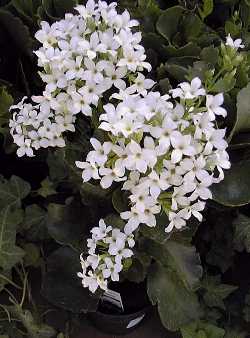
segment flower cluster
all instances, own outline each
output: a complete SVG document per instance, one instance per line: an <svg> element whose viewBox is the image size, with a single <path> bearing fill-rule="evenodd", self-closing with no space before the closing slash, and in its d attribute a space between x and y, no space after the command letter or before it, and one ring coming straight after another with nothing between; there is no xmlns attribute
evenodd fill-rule
<svg viewBox="0 0 250 338"><path fill-rule="evenodd" d="M83 286L89 288L90 291L94 293L98 287L106 291L107 287L107 281L109 278L114 281L119 281L119 274L123 269L124 261L132 256L134 252L130 249L135 245L135 242L132 235L127 235L119 229L106 225L103 219L100 219L98 227L95 227L91 230L92 238L88 240L87 244L88 248L88 256L85 260L81 254L81 265L83 271L78 273L78 275L82 280Z"/></svg>
<svg viewBox="0 0 250 338"><path fill-rule="evenodd" d="M178 88L171 90L168 95L161 96L159 92L138 92L131 94L125 90L114 96L118 99L117 104L108 104L103 107L104 112L100 117L100 128L108 133L111 141L102 144L95 138L90 139L94 149L87 155L86 162L76 162L77 167L81 168L83 181L87 182L91 179L100 180L100 185L105 189L111 186L113 182L122 182L122 189L128 191L130 203L130 210L120 213L121 218L126 221L123 233L130 235L142 224L152 227L156 227L156 215L163 211L167 214L169 221L165 229L166 233L184 227L192 215L201 221L202 217L201 211L204 209L206 200L212 197L209 187L214 183L218 183L224 178L223 169L228 169L230 165L225 138L225 129L218 129L216 123L216 116L226 117L226 110L222 107L223 101L223 94L211 95L207 94L202 86L199 78L194 78L190 83L186 82L179 84Z"/></svg>
<svg viewBox="0 0 250 338"><path fill-rule="evenodd" d="M127 81L130 86L130 91L143 86L151 86L151 82L145 81L145 77L140 72L145 69L151 70L150 64L145 61L146 57L144 49L141 45L141 32L133 32L133 28L139 24L136 20L131 20L128 11L118 14L116 10L116 5L115 1L109 5L104 1L95 2L94 0L89 0L86 6L80 5L75 8L78 14L66 14L64 19L50 25L46 22L41 22L41 28L34 37L43 45L35 53L38 58L38 64L42 69L40 76L45 85L45 89L42 96L32 96L33 104L21 102L17 105L11 107L15 112L10 123L11 133L18 148L17 156L34 156L34 149L58 146L62 148L65 144L62 134L66 131L74 131L75 115L81 113L87 116L92 116L92 111L98 104L99 99L108 90L113 87L118 90L127 88Z"/></svg>

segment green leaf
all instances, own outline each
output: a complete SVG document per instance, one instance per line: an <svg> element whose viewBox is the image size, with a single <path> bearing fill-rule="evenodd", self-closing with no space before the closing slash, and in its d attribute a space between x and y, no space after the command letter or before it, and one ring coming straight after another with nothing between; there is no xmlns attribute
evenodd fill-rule
<svg viewBox="0 0 250 338"><path fill-rule="evenodd" d="M172 39L174 35L178 32L178 29L179 23L182 18L184 12L184 8L180 6L174 6L165 10L160 16L156 24L157 31L170 43L168 44L172 44Z"/></svg>
<svg viewBox="0 0 250 338"><path fill-rule="evenodd" d="M16 231L17 225L22 221L23 213L19 210L12 211L9 207L1 208L0 215L0 267L6 270L10 269L17 263L21 260L24 255L24 251L20 248L15 245L16 239Z"/></svg>
<svg viewBox="0 0 250 338"><path fill-rule="evenodd" d="M224 338L247 338L248 336L247 332L244 332L241 330L236 329L232 328L228 328L226 331L226 336L225 334Z"/></svg>
<svg viewBox="0 0 250 338"><path fill-rule="evenodd" d="M148 294L152 303L158 305L158 311L162 322L165 327L171 331L175 331L195 320L198 320L202 315L202 311L200 307L198 299L195 293L187 289L179 278L173 272L168 270L156 262L152 267L148 275Z"/></svg>
<svg viewBox="0 0 250 338"><path fill-rule="evenodd" d="M172 77L179 82L180 81L184 81L188 73L188 69L187 68L177 64L168 64L167 62L166 66L166 70L171 77Z"/></svg>
<svg viewBox="0 0 250 338"><path fill-rule="evenodd" d="M128 210L129 201L126 195L126 192L125 194L123 190L122 192L120 187L115 190L114 191L112 195L112 202L115 209L118 213L120 213Z"/></svg>
<svg viewBox="0 0 250 338"><path fill-rule="evenodd" d="M235 291L238 287L236 286L225 284L220 283L220 278L216 276L206 276L203 280L201 285L205 290L205 292L203 296L205 302L207 306L212 307L216 307L225 310L225 306L224 301L231 293Z"/></svg>
<svg viewBox="0 0 250 338"><path fill-rule="evenodd" d="M214 3L213 5L213 0L203 0L203 2L202 9L200 6L198 9L200 15L203 21L204 21L205 18L210 15L213 11Z"/></svg>
<svg viewBox="0 0 250 338"><path fill-rule="evenodd" d="M21 200L25 198L29 193L31 189L30 184L19 177L12 175L9 181L5 180L1 182L0 183L0 208L3 207L7 206L20 207L21 205Z"/></svg>
<svg viewBox="0 0 250 338"><path fill-rule="evenodd" d="M250 252L250 218L242 214L239 214L233 221L232 223L234 227L235 232L234 235L234 241L235 249L239 251L243 251L244 249L248 252Z"/></svg>
<svg viewBox="0 0 250 338"><path fill-rule="evenodd" d="M49 18L56 20L55 19L63 18L66 12L67 13L72 12L77 3L77 1L75 0L42 0L42 4L45 11Z"/></svg>
<svg viewBox="0 0 250 338"><path fill-rule="evenodd" d="M27 239L33 241L37 241L44 240L48 238L47 221L47 212L36 204L34 204L27 207L26 206L24 221L21 227L21 229L25 230L25 235Z"/></svg>
<svg viewBox="0 0 250 338"><path fill-rule="evenodd" d="M179 278L181 279L186 287L190 289L194 289L198 286L200 279L202 276L202 270L201 263L199 255L196 251L195 247L174 241L170 240L166 241L164 244L160 245L152 240L147 240L149 241L145 241L144 247L144 251L164 266L171 269L177 273Z"/></svg>
<svg viewBox="0 0 250 338"><path fill-rule="evenodd" d="M250 129L250 82L246 87L240 90L237 96L237 111L236 122L233 131L234 134L236 134L243 131L246 131Z"/></svg>
<svg viewBox="0 0 250 338"><path fill-rule="evenodd" d="M32 20L34 13L37 9L37 6L35 6L38 1L36 0L12 0L11 3L12 7L13 5L14 7L20 15L22 17L26 19L31 25L33 22L33 20Z"/></svg>
<svg viewBox="0 0 250 338"><path fill-rule="evenodd" d="M48 177L46 179L41 182L41 188L37 191L39 195L40 195L45 198L51 195L56 194L56 189L55 191L53 182L50 181Z"/></svg>
<svg viewBox="0 0 250 338"><path fill-rule="evenodd" d="M192 323L191 324L181 329L182 337L185 338L223 338L225 334L225 330L214 325L203 321Z"/></svg>
<svg viewBox="0 0 250 338"><path fill-rule="evenodd" d="M225 171L225 177L223 181L218 184L214 184L211 189L212 190L213 200L223 205L233 207L247 205L250 201L249 177L250 167L250 160L246 160L238 163L233 163L230 169Z"/></svg>
<svg viewBox="0 0 250 338"><path fill-rule="evenodd" d="M61 247L50 255L47 261L47 271L44 277L42 287L42 293L49 302L59 307L75 313L95 311L97 307L99 299L99 294L92 295L87 289L82 287L81 280L77 275L77 272L81 270L79 254L69 247Z"/></svg>
<svg viewBox="0 0 250 338"><path fill-rule="evenodd" d="M81 251L84 243L84 238L87 236L89 227L92 222L90 214L88 208L84 208L84 206L80 204L74 202L68 205L50 204L48 208L48 218L47 223L48 231L51 237L61 245L68 245L77 250Z"/></svg>
<svg viewBox="0 0 250 338"><path fill-rule="evenodd" d="M29 266L38 267L40 263L40 249L35 244L31 243L25 243L23 247L23 249L25 252L24 260L24 264L25 266Z"/></svg>
<svg viewBox="0 0 250 338"><path fill-rule="evenodd" d="M214 65L216 65L218 61L219 55L219 50L218 48L214 46L209 46L211 47L206 47L202 49L201 56L200 54L201 59L207 63Z"/></svg>
<svg viewBox="0 0 250 338"><path fill-rule="evenodd" d="M237 71L233 70L232 72L229 72L225 74L223 78L221 78L212 86L211 91L215 92L216 93L221 93L221 92L225 93L230 91L234 88L236 81L235 72Z"/></svg>
<svg viewBox="0 0 250 338"><path fill-rule="evenodd" d="M9 109L12 104L13 104L13 100L12 96L8 93L5 87L1 86L0 89L0 132L4 134L7 134L5 133L9 132L9 125L8 127L10 116Z"/></svg>
<svg viewBox="0 0 250 338"><path fill-rule="evenodd" d="M126 272L126 279L127 279L133 282L139 283L144 281L147 275L148 269L151 263L151 259L148 255L143 252L135 252L135 254L133 257L132 264Z"/></svg>
<svg viewBox="0 0 250 338"><path fill-rule="evenodd" d="M28 29L22 22L19 18L15 16L11 13L2 9L0 9L0 26L6 33L8 39L10 39L10 43L13 42L16 47L15 52L20 54L24 53L30 56L31 52L31 37Z"/></svg>
<svg viewBox="0 0 250 338"><path fill-rule="evenodd" d="M27 331L28 337L33 338L50 338L54 337L56 333L55 329L45 324L36 322L32 314L29 310L24 309L18 304L16 304L16 305L8 307L8 309L14 317L19 319L20 320Z"/></svg>

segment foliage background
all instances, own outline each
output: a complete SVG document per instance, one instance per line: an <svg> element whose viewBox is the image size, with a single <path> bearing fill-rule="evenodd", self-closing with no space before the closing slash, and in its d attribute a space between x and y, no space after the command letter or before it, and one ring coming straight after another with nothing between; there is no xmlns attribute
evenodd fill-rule
<svg viewBox="0 0 250 338"><path fill-rule="evenodd" d="M213 93L225 92L225 106L229 113L225 123L227 130L232 167L226 174L225 181L213 188L214 200L209 202L202 225L191 223L189 229L172 235L167 241L162 227L167 220L160 216L155 230L142 227L135 260L128 268L124 277L140 283L147 275L148 294L153 304L157 304L161 320L168 330L177 331L185 338L247 338L250 331L250 274L248 266L250 259L250 191L249 187L250 157L250 70L250 32L250 0L181 0L177 1L151 0L123 0L118 2L120 9L128 8L132 16L140 19L144 45L153 68L149 76L159 83L158 88L163 94L182 81L197 76L204 80L210 78L211 70L215 69L216 81L211 84ZM81 286L76 274L79 268L79 254L83 249L84 239L100 217L105 217L117 225L121 225L117 212L126 209L126 199L116 186L104 191L98 186L88 183L83 184L74 163L76 159L84 158L89 149L89 138L94 134L101 138L101 134L96 129L96 121L78 117L76 133L67 136L67 148L41 151L34 159L17 159L8 128L9 106L25 95L41 93L43 88L37 72L36 58L32 51L39 46L33 38L41 20L52 22L63 17L66 12L72 12L77 0L0 0L0 136L1 141L0 220L0 337L19 338L27 334L31 337L71 337L71 328L78 325L80 313L96 310L99 295L91 296ZM221 64L220 45L229 32L234 38L242 37L246 47L241 60L230 60L226 66ZM64 324L48 326L45 315L48 310L59 311ZM232 71L236 64L236 72Z"/></svg>

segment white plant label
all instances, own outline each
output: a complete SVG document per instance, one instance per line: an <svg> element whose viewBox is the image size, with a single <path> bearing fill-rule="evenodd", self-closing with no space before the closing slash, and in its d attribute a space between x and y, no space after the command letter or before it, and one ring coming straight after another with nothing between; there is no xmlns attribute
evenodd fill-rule
<svg viewBox="0 0 250 338"><path fill-rule="evenodd" d="M130 321L126 328L128 329L133 327L139 323L140 322L141 322L145 315L144 313L143 315L135 319Z"/></svg>
<svg viewBox="0 0 250 338"><path fill-rule="evenodd" d="M103 294L102 299L110 303L111 303L122 310L124 313L124 308L122 300L120 293L109 289Z"/></svg>

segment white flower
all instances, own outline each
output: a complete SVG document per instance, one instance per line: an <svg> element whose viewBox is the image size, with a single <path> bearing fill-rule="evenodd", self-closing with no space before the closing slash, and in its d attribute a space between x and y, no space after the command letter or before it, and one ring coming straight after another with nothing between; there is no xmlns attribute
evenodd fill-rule
<svg viewBox="0 0 250 338"><path fill-rule="evenodd" d="M174 229L172 228L180 229L186 226L186 220L190 218L190 211L187 210L189 209L181 209L179 212L175 213L171 211L169 213L169 218L170 222L168 226L166 227L165 232L169 233L170 232Z"/></svg>
<svg viewBox="0 0 250 338"><path fill-rule="evenodd" d="M100 240L106 237L107 233L109 233L112 229L112 227L110 226L107 227L103 219L102 218L99 222L99 226L91 229L91 233L93 234L93 238L96 240Z"/></svg>
<svg viewBox="0 0 250 338"><path fill-rule="evenodd" d="M159 175L153 170L142 183L145 187L149 188L150 195L155 199L157 199L161 192L162 191L167 190L170 186L166 178L166 174L164 173L160 175Z"/></svg>
<svg viewBox="0 0 250 338"><path fill-rule="evenodd" d="M107 160L108 159L108 155L110 152L112 148L112 143L110 142L105 142L102 144L96 139L91 137L90 142L94 149L88 153L87 160L89 162L92 164L96 164L99 166L103 166Z"/></svg>
<svg viewBox="0 0 250 338"><path fill-rule="evenodd" d="M118 182L126 180L126 177L124 177L125 171L126 170L122 169L118 170L117 168L115 169L105 168L101 167L99 171L100 175L104 177L101 178L100 184L104 190L110 187L114 181Z"/></svg>
<svg viewBox="0 0 250 338"><path fill-rule="evenodd" d="M229 33L226 39L226 45L231 47L237 50L240 48L244 48L245 46L246 45L242 44L242 39L239 39L233 40L230 34Z"/></svg>
<svg viewBox="0 0 250 338"><path fill-rule="evenodd" d="M95 165L88 162L84 162L76 161L75 163L78 168L83 169L82 176L83 181L86 182L93 178L96 179L100 179L99 172L98 174L98 169Z"/></svg>
<svg viewBox="0 0 250 338"><path fill-rule="evenodd" d="M206 105L210 119L213 120L215 119L215 115L220 115L224 117L226 117L227 113L225 109L220 106L222 105L224 100L223 95L222 93L221 93L214 96L212 95L207 95L206 98Z"/></svg>
<svg viewBox="0 0 250 338"><path fill-rule="evenodd" d="M183 155L192 156L196 154L195 148L191 145L191 141L192 141L191 135L183 135L179 132L178 131L174 131L171 135L170 140L172 145L174 149L171 154L171 160L173 163L177 163L182 159Z"/></svg>
<svg viewBox="0 0 250 338"><path fill-rule="evenodd" d="M188 82L184 82L179 84L177 89L170 90L171 93L174 98L179 97L183 99L194 99L200 96L204 96L205 95L205 91L202 87L201 89L201 80L197 77L193 79L190 84Z"/></svg>
<svg viewBox="0 0 250 338"><path fill-rule="evenodd" d="M121 263L119 261L118 263L111 261L113 260L109 257L106 257L104 260L106 265L105 270L104 268L102 272L104 278L108 278L111 277L111 280L114 281L119 281L119 274L122 270L123 267Z"/></svg>

